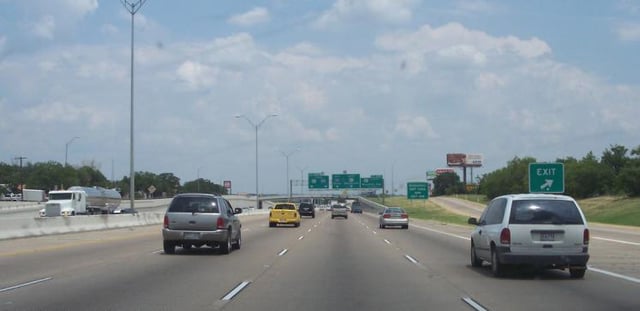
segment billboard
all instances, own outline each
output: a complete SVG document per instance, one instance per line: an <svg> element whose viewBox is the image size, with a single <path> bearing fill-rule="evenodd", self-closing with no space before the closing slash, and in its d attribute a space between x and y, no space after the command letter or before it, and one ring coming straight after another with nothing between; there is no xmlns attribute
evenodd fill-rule
<svg viewBox="0 0 640 311"><path fill-rule="evenodd" d="M455 170L451 168L439 168L435 170L436 176L447 173L455 173Z"/></svg>
<svg viewBox="0 0 640 311"><path fill-rule="evenodd" d="M464 166L465 162L466 154L460 153L449 153L446 155L447 159L447 165L450 166Z"/></svg>
<svg viewBox="0 0 640 311"><path fill-rule="evenodd" d="M481 154L475 154L453 153L448 153L447 156L447 165L450 167L460 166L461 167L482 167L483 157Z"/></svg>
<svg viewBox="0 0 640 311"><path fill-rule="evenodd" d="M480 154L466 154L465 161L465 166L470 167L481 167L483 163L483 156Z"/></svg>
<svg viewBox="0 0 640 311"><path fill-rule="evenodd" d="M230 180L226 180L222 183L224 184L224 188L229 189L231 189L231 182Z"/></svg>

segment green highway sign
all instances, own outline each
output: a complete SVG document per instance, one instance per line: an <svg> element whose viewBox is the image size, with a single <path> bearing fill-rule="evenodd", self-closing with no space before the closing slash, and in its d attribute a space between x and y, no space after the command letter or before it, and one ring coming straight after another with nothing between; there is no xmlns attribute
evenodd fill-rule
<svg viewBox="0 0 640 311"><path fill-rule="evenodd" d="M429 197L429 184L426 182L408 182L407 185L407 199L428 199Z"/></svg>
<svg viewBox="0 0 640 311"><path fill-rule="evenodd" d="M360 174L333 174L331 182L333 189L353 189L360 188Z"/></svg>
<svg viewBox="0 0 640 311"><path fill-rule="evenodd" d="M325 175L321 173L309 173L308 176L308 189L328 189L329 187L329 176Z"/></svg>
<svg viewBox="0 0 640 311"><path fill-rule="evenodd" d="M529 193L564 193L564 167L563 163L529 163Z"/></svg>
<svg viewBox="0 0 640 311"><path fill-rule="evenodd" d="M361 181L360 188L383 188L384 182L383 176L381 175L372 175L371 177L365 178L361 178Z"/></svg>

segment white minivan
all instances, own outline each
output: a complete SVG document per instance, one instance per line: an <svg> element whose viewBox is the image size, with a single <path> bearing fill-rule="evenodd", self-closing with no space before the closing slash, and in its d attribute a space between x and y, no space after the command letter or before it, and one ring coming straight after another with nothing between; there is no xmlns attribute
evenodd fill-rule
<svg viewBox="0 0 640 311"><path fill-rule="evenodd" d="M586 220L577 202L570 196L546 194L512 194L494 198L487 206L479 219L469 218L469 224L477 225L471 236L470 256L472 267L481 267L483 260L491 263L492 272L496 277L503 276L505 265L527 265L539 268L556 269L568 269L572 278L583 278L587 268L589 239L590 235Z"/></svg>

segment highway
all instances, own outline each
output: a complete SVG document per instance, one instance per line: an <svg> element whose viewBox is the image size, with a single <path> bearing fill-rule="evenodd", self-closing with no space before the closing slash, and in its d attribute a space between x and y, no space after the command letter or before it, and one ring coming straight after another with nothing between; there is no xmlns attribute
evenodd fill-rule
<svg viewBox="0 0 640 311"><path fill-rule="evenodd" d="M545 271L538 273L511 272L503 279L492 278L488 265L479 269L471 268L468 257L470 227L412 220L410 229L378 229L377 216L373 210L365 209L364 215L351 214L348 219L331 219L328 211L318 211L316 219L304 218L300 228L286 227L268 228L266 215L243 216L243 248L223 256L208 248L186 250L178 249L176 255L163 255L160 225L0 241L0 310L396 310L639 310L640 304L637 294L640 290L640 244L626 244L614 241L640 242L624 230L612 229L608 240L592 239L590 264L603 272L588 271L583 280L573 280L565 271ZM626 261L627 265L620 269L617 260Z"/></svg>

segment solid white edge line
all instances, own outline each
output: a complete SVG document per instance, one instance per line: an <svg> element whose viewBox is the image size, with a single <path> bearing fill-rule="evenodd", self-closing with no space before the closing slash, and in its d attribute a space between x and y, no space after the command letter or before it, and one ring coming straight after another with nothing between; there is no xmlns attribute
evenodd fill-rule
<svg viewBox="0 0 640 311"><path fill-rule="evenodd" d="M283 249L279 254L278 252L278 256L282 256L288 252L288 249Z"/></svg>
<svg viewBox="0 0 640 311"><path fill-rule="evenodd" d="M469 297L462 297L462 300L474 309L478 311L489 311L471 298Z"/></svg>
<svg viewBox="0 0 640 311"><path fill-rule="evenodd" d="M592 239L594 239L606 241L619 243L624 244L632 245L636 246L640 246L640 243L632 242L621 240L610 239L606 238L596 237L592 237Z"/></svg>
<svg viewBox="0 0 640 311"><path fill-rule="evenodd" d="M417 225L413 224L412 227L420 228L421 229L438 233L445 235L446 235L469 241L470 241L470 238L468 237L461 236L454 234L442 231L424 227Z"/></svg>
<svg viewBox="0 0 640 311"><path fill-rule="evenodd" d="M227 301L232 299L241 291L247 286L250 284L250 281L244 281L237 286L231 291L221 299Z"/></svg>
<svg viewBox="0 0 640 311"><path fill-rule="evenodd" d="M403 256L408 260L414 264L418 264L418 261L412 257L406 254Z"/></svg>
<svg viewBox="0 0 640 311"><path fill-rule="evenodd" d="M28 282L21 284L2 289L0 289L0 292L3 292L12 290L28 286L43 282L48 281L52 279L52 277L49 277L45 278Z"/></svg>
<svg viewBox="0 0 640 311"><path fill-rule="evenodd" d="M640 284L640 279L623 275L605 270L600 269L592 267L593 266L588 266L588 270L589 270L603 274L613 277L614 277L626 280L632 282Z"/></svg>

